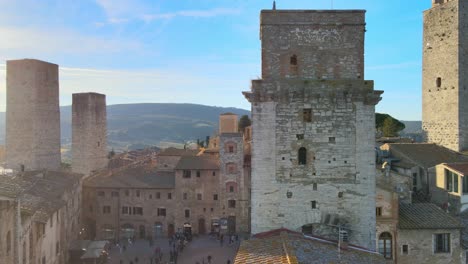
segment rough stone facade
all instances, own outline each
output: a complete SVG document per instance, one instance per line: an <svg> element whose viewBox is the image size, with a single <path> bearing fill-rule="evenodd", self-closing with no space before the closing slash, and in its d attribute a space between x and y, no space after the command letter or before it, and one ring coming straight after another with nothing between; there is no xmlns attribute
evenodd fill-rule
<svg viewBox="0 0 468 264"><path fill-rule="evenodd" d="M468 26L466 22L468 11L468 7L457 0L433 0L433 7L424 12L423 57L423 86L422 90L423 102L422 125L426 140L432 143L436 143L456 151L463 151L468 149L468 107L465 103L468 99L468 93L466 89L468 84L468 76L460 73L468 71Z"/></svg>
<svg viewBox="0 0 468 264"><path fill-rule="evenodd" d="M221 178L219 182L219 188L222 199L223 214L228 218L228 225L236 224L234 229L240 232L249 232L250 221L249 217L250 195L249 193L250 183L249 175L250 167L244 166L244 136L240 133L222 133L220 136L220 146L219 150L220 160L220 166Z"/></svg>
<svg viewBox="0 0 468 264"><path fill-rule="evenodd" d="M12 177L0 175L1 184L0 189L0 234L1 238L0 247L0 263L10 264L17 263L34 263L57 264L68 263L68 251L71 241L78 239L81 225L80 219L81 205L81 175L49 171L45 173L38 171Z"/></svg>
<svg viewBox="0 0 468 264"><path fill-rule="evenodd" d="M60 150L60 123L59 96L58 65L31 59L7 61L6 140L6 157L7 167L19 170L23 168L27 170L44 169L56 170L60 168L61 161Z"/></svg>
<svg viewBox="0 0 468 264"><path fill-rule="evenodd" d="M330 225L340 225L347 228L350 243L373 249L375 248L375 156L373 143L375 139L374 108L382 92L373 90L373 81L364 81L364 51L365 11L359 10L342 11L336 10L314 11L262 10L261 15L262 73L263 80L253 80L251 91L243 93L252 104L252 216L251 225L253 234L283 227L298 231L305 225L319 223Z"/></svg>
<svg viewBox="0 0 468 264"><path fill-rule="evenodd" d="M397 243L398 247L396 252L397 254L397 263L402 264L426 263L441 264L462 263L464 255L460 243L460 229L420 229L414 230L408 229L402 230L402 229L398 231ZM450 253L434 253L434 234L444 234L450 234ZM408 245L408 253L403 253L403 245Z"/></svg>
<svg viewBox="0 0 468 264"><path fill-rule="evenodd" d="M105 168L108 162L107 153L107 141L106 102L105 95L94 93L80 93L73 94L72 115L72 171L88 175L95 170Z"/></svg>

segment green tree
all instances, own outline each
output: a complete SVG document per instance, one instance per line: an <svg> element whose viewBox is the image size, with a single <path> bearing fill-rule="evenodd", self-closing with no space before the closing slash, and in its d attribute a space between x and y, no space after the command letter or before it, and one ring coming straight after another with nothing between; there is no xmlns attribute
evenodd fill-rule
<svg viewBox="0 0 468 264"><path fill-rule="evenodd" d="M396 131L394 134L398 135L398 132L402 131L405 127L405 124L396 119L389 115L388 114L376 113L375 116L375 124L376 130L382 132L380 133L386 134L383 132L384 122L389 118L394 121L393 122L395 127Z"/></svg>
<svg viewBox="0 0 468 264"><path fill-rule="evenodd" d="M241 116L241 117L239 121L239 131L244 131L245 127L247 127L251 125L251 121L248 115L245 115Z"/></svg>
<svg viewBox="0 0 468 264"><path fill-rule="evenodd" d="M397 124L393 118L389 117L388 117L384 120L382 128L383 136L388 137L393 137L398 136L398 128Z"/></svg>

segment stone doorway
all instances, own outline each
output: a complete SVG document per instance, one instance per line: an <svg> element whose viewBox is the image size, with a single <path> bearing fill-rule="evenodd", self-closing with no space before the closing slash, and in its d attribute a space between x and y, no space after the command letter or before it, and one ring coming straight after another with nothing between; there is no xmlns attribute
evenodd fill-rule
<svg viewBox="0 0 468 264"><path fill-rule="evenodd" d="M205 220L206 219L200 218L198 222L198 233L200 234L204 234L206 233L206 229Z"/></svg>
<svg viewBox="0 0 468 264"><path fill-rule="evenodd" d="M168 227L168 237L172 237L174 235L175 231L174 224L169 224Z"/></svg>

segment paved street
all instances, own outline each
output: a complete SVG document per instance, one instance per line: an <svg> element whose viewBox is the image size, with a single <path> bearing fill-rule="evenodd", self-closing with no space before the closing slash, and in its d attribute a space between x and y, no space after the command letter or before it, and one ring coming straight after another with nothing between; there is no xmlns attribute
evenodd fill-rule
<svg viewBox="0 0 468 264"><path fill-rule="evenodd" d="M222 248L219 241L208 236L202 236L200 237L196 237L178 254L177 264L195 264L199 261L199 264L207 264L209 255L212 257L211 264L226 264L229 259L232 264L239 244L239 242L229 245L227 237L224 241ZM114 246L111 250L110 255L109 264L120 264L121 259L123 264L129 264L132 260L134 264L150 264L150 258L153 254L155 247L161 247L163 255L163 264L169 263L169 251L170 249L168 239L158 239L150 248L148 240L138 240L132 244L126 246L126 250L120 253L120 249ZM138 258L138 262L134 261L137 256Z"/></svg>

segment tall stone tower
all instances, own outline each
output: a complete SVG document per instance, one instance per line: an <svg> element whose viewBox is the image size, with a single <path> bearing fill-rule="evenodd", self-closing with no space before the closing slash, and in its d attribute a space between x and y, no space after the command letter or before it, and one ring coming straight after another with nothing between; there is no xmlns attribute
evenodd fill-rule
<svg viewBox="0 0 468 264"><path fill-rule="evenodd" d="M96 93L79 93L73 94L72 111L72 171L88 175L94 170L106 167L108 162L107 155L107 143L106 100L105 95Z"/></svg>
<svg viewBox="0 0 468 264"><path fill-rule="evenodd" d="M6 159L7 167L14 169L23 169L27 170L44 169L55 170L59 169L61 164L60 147L60 122L58 65L42 61L31 59L24 59L22 60L13 60L7 61L7 87L6 130Z"/></svg>
<svg viewBox="0 0 468 264"><path fill-rule="evenodd" d="M380 100L381 91L373 91L373 81L364 81L364 54L365 10L262 10L261 15L262 79L252 81L251 92L243 92L252 105L252 171L251 222L252 234L282 227L338 238L338 226L344 227L351 243L373 249L375 245L375 160L374 148L375 134L375 106Z"/></svg>
<svg viewBox="0 0 468 264"><path fill-rule="evenodd" d="M468 6L456 0L433 0L431 9L424 11L423 56L423 84L422 93L423 101L422 126L427 142L435 143L456 151L468 150L468 94L468 75L464 73L468 72Z"/></svg>

